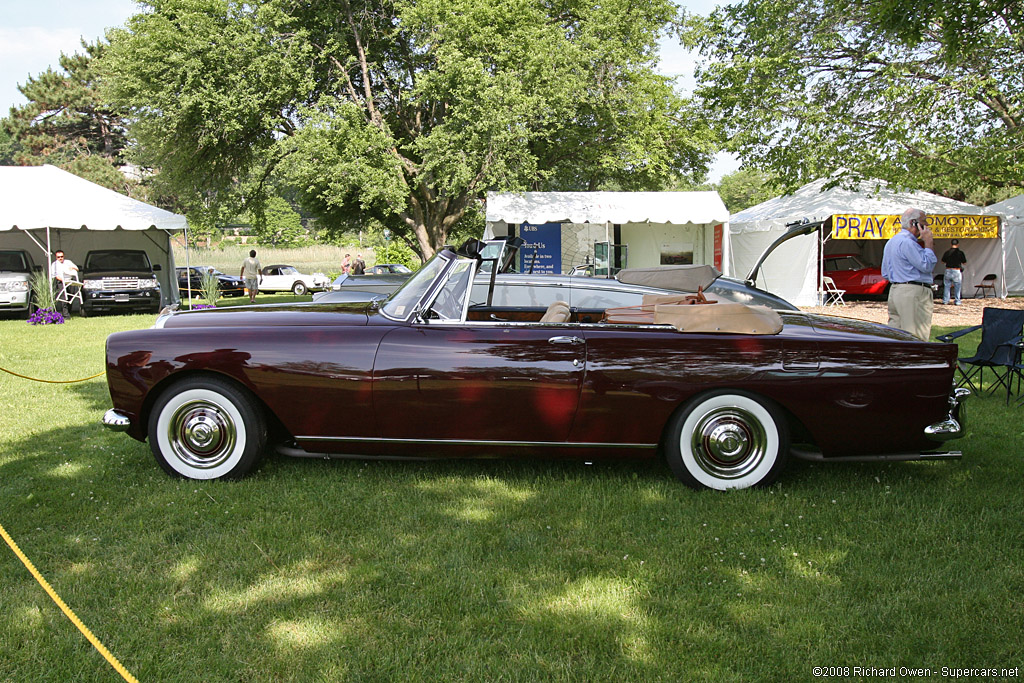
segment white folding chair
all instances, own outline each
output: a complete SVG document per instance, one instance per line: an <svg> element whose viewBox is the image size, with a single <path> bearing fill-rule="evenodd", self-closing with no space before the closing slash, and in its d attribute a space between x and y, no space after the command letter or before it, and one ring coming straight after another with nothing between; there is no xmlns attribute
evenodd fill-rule
<svg viewBox="0 0 1024 683"><path fill-rule="evenodd" d="M82 291L82 282L77 279L77 274L65 278L60 288L55 297L55 303L60 305L70 312L73 308L74 302L77 302L81 308L83 302Z"/></svg>
<svg viewBox="0 0 1024 683"><path fill-rule="evenodd" d="M831 277L825 276L823 279L823 304L831 306L836 306L840 305L845 306L845 302L843 296L846 290L842 290L837 288L834 281Z"/></svg>

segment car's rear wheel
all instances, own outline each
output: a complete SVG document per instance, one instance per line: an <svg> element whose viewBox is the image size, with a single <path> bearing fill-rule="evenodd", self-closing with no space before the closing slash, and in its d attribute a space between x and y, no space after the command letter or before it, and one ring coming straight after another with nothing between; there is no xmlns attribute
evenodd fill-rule
<svg viewBox="0 0 1024 683"><path fill-rule="evenodd" d="M229 479L242 477L255 466L266 444L267 430L261 408L249 393L227 381L216 377L186 379L171 386L159 396L149 417L148 432L150 447L159 465L168 473L190 479Z"/></svg>
<svg viewBox="0 0 1024 683"><path fill-rule="evenodd" d="M301 296L307 293L308 289L306 285L302 282L295 282L293 285L292 290L295 295Z"/></svg>
<svg viewBox="0 0 1024 683"><path fill-rule="evenodd" d="M774 480L784 467L788 458L789 444L788 426L779 408L770 402L745 392L725 390L699 395L682 407L668 425L665 454L671 470L684 483L692 487L717 489L744 488L767 484Z"/></svg>

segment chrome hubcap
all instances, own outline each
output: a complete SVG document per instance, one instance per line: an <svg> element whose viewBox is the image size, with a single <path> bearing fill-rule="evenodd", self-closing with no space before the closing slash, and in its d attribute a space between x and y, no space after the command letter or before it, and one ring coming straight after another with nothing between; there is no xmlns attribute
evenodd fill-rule
<svg viewBox="0 0 1024 683"><path fill-rule="evenodd" d="M191 467L206 469L218 466L228 458L234 449L237 437L237 428L230 416L217 404L204 400L192 400L181 405L174 412L168 426L168 439L177 457Z"/></svg>
<svg viewBox="0 0 1024 683"><path fill-rule="evenodd" d="M714 408L699 419L691 435L690 446L698 466L707 473L716 477L730 479L744 476L756 468L765 458L768 445L767 435L761 423L752 413L737 407Z"/></svg>

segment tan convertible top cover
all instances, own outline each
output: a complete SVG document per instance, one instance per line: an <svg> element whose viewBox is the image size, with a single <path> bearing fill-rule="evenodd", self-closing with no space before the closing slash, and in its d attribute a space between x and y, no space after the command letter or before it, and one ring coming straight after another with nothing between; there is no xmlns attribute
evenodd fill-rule
<svg viewBox="0 0 1024 683"><path fill-rule="evenodd" d="M616 276L617 280L624 283L688 292L697 292L699 287L705 289L721 276L721 272L710 265L669 265L645 268L625 269L619 272Z"/></svg>
<svg viewBox="0 0 1024 683"><path fill-rule="evenodd" d="M680 305L664 304L655 306L654 317L654 324L670 324L680 331L694 333L722 333L764 335L774 335L780 333L783 327L782 319L776 311L764 306L750 306L738 303L724 303L720 302L713 305Z"/></svg>

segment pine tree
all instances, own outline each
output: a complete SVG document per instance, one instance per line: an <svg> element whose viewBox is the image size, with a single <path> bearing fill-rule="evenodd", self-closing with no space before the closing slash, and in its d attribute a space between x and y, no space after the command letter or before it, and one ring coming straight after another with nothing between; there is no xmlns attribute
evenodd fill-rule
<svg viewBox="0 0 1024 683"><path fill-rule="evenodd" d="M11 108L9 117L0 121L0 139L7 138L4 150L9 162L25 166L50 164L119 192L129 194L138 185L124 176L118 168L123 164L122 153L126 146L126 130L121 116L100 98L98 86L101 75L97 68L98 58L108 45L101 41L90 44L83 40L81 44L85 52L59 56L60 72L49 68L17 88L28 100L27 104Z"/></svg>

